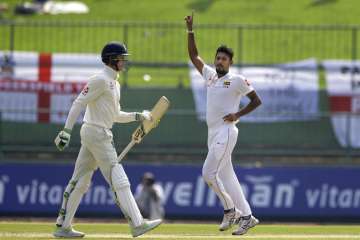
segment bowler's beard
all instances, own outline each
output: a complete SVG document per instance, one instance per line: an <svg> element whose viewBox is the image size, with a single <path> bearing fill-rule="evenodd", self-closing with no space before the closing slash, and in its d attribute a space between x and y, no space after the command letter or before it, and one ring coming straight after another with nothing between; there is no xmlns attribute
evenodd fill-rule
<svg viewBox="0 0 360 240"><path fill-rule="evenodd" d="M216 71L219 76L223 76L227 74L229 72L226 70L216 68Z"/></svg>

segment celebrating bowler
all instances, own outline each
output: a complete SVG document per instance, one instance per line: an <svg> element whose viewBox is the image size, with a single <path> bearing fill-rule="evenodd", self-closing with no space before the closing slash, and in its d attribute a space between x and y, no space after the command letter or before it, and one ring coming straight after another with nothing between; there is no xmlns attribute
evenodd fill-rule
<svg viewBox="0 0 360 240"><path fill-rule="evenodd" d="M259 222L252 214L249 204L245 198L239 182L233 168L231 157L232 152L236 144L238 133L236 125L240 117L251 112L261 104L261 101L254 89L246 79L240 75L230 73L229 69L232 63L233 53L232 49L222 45L216 51L214 63L216 70L210 67L199 57L195 41L193 29L193 13L192 16L185 17L188 39L188 50L189 56L196 69L201 73L207 84L207 101L206 118L208 129L208 153L202 169L202 175L204 179L211 188L218 196L224 208L224 216L221 224L218 230L223 231L231 228L232 225L238 224L237 230L233 231L232 235L242 235ZM250 100L249 104L239 110L240 99L246 95Z"/></svg>

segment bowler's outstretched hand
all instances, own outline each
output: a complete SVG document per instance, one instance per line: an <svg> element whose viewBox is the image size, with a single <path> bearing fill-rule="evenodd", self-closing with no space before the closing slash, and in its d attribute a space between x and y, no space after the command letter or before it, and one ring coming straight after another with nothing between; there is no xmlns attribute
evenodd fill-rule
<svg viewBox="0 0 360 240"><path fill-rule="evenodd" d="M191 16L189 15L184 18L185 22L186 20L187 29L190 31L192 31L193 23L194 12L193 11Z"/></svg>

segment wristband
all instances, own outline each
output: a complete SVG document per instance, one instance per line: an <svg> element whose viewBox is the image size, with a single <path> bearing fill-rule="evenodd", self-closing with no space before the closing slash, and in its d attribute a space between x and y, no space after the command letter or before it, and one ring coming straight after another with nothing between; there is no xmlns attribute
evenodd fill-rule
<svg viewBox="0 0 360 240"><path fill-rule="evenodd" d="M72 130L73 129L64 128L63 131L69 134L71 134Z"/></svg>

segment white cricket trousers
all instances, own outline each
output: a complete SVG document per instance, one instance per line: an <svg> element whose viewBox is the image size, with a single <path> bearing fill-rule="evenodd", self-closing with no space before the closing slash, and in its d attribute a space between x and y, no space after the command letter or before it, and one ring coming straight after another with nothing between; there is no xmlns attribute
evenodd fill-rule
<svg viewBox="0 0 360 240"><path fill-rule="evenodd" d="M102 174L114 192L115 196L115 200L132 226L138 226L142 224L143 219L136 203L130 189L130 184L122 165L117 162L117 154L113 144L113 136L111 131L112 130L84 123L81 128L80 133L82 145L76 161L74 171L71 179L65 190L61 209L57 221L57 225L65 228L70 227L73 218L83 195L89 188L92 176L95 170L99 167Z"/></svg>
<svg viewBox="0 0 360 240"><path fill-rule="evenodd" d="M237 127L232 123L225 123L220 126L215 128L208 128L208 153L202 169L202 175L204 179L211 188L218 196L225 210L231 209L235 207L240 211L242 216L246 216L251 214L251 209L245 197L233 167L231 157L232 152L236 144L238 133Z"/></svg>

